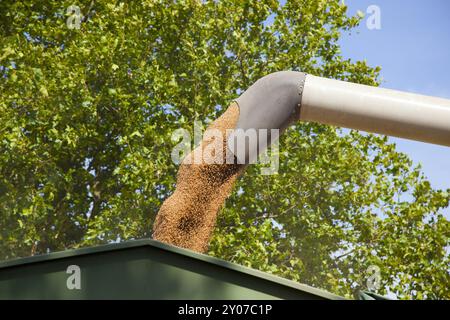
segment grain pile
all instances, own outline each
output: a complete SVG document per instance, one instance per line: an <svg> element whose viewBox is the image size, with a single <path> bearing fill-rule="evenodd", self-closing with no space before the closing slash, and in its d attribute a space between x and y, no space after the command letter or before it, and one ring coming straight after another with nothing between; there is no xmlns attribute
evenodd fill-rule
<svg viewBox="0 0 450 320"><path fill-rule="evenodd" d="M200 145L184 159L180 166L177 177L177 184L175 192L162 205L156 219L153 230L153 238L157 240L199 252L205 252L208 248L209 241L215 226L217 213L231 192L235 181L244 168L244 165L225 163L227 146L227 138L226 129L234 129L239 116L239 107L233 102L222 116L216 119L206 130L217 129L222 133L222 154L224 161L220 164L207 164L204 160L194 163L193 159L202 155L205 148L215 139L203 139Z"/></svg>

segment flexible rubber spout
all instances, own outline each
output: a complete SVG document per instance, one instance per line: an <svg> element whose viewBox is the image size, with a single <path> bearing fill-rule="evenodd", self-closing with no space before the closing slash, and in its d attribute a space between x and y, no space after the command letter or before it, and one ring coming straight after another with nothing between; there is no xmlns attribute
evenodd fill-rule
<svg viewBox="0 0 450 320"><path fill-rule="evenodd" d="M235 100L239 107L239 117L235 132L229 135L228 146L241 164L246 164L256 162L258 154L262 153L269 144L277 139L280 134L282 134L287 127L299 119L300 115L300 106L302 98L302 92L306 77L306 73L290 71L283 71L270 74L258 80L243 93L240 97Z"/></svg>

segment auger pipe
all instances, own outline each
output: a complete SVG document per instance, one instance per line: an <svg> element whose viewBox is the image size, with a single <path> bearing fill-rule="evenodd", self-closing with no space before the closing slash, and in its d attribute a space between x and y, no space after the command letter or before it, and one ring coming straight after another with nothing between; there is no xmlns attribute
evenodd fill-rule
<svg viewBox="0 0 450 320"><path fill-rule="evenodd" d="M235 100L239 107L240 114L236 127L236 133L229 136L228 145L231 151L236 155L236 147L229 142L249 129L278 129L281 134L290 125L297 121L308 121L360 130L441 145L450 147L450 100L358 84L314 76L300 72L288 71L283 71L270 74L258 80L243 93L240 97ZM264 150L248 148L245 152L247 161L255 158Z"/></svg>

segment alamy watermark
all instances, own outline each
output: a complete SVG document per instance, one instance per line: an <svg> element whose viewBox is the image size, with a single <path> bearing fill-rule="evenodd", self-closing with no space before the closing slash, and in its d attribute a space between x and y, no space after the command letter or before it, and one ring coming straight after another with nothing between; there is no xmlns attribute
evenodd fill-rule
<svg viewBox="0 0 450 320"><path fill-rule="evenodd" d="M66 283L66 285L67 289L72 290L81 290L81 270L79 266L77 265L69 265L66 270L66 273L71 275L67 278Z"/></svg>
<svg viewBox="0 0 450 320"><path fill-rule="evenodd" d="M81 13L80 7L75 5L70 5L66 10L66 14L69 16L66 21L66 24L69 29L80 29L81 21L83 17Z"/></svg>
<svg viewBox="0 0 450 320"><path fill-rule="evenodd" d="M380 269L379 267L375 265L370 265L366 271L366 272L369 276L367 277L366 284L368 290L372 291L376 291L380 288L381 282L381 274Z"/></svg>
<svg viewBox="0 0 450 320"><path fill-rule="evenodd" d="M277 174L279 167L279 145L278 141L279 133L279 129L228 129L224 132L217 129L207 129L202 135L202 124L198 121L194 121L193 139L189 130L180 128L176 130L172 133L172 141L177 143L172 150L171 155L172 161L176 164L251 164L258 163L266 166L261 166L261 174L266 175Z"/></svg>
<svg viewBox="0 0 450 320"><path fill-rule="evenodd" d="M366 12L368 15L366 22L366 27L370 30L380 30L381 28L381 10L379 6L375 5L371 5L367 8Z"/></svg>

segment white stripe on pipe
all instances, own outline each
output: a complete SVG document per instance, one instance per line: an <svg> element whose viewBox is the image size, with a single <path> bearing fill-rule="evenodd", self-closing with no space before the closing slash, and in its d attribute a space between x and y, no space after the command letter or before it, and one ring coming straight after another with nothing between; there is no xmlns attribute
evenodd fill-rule
<svg viewBox="0 0 450 320"><path fill-rule="evenodd" d="M302 96L300 119L304 121L309 121L377 133L436 144L450 146L450 100L357 84L307 75Z"/></svg>

